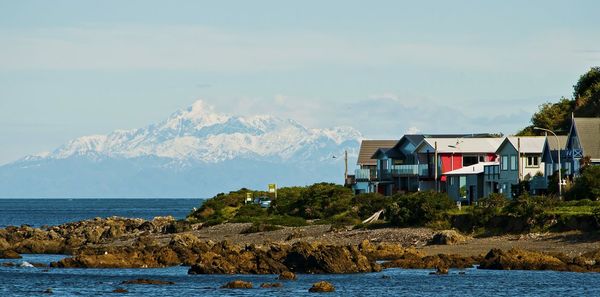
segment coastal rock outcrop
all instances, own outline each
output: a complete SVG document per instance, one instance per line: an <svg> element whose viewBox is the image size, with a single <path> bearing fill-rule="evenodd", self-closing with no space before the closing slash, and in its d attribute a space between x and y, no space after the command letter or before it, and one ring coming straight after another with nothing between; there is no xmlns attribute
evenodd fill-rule
<svg viewBox="0 0 600 297"><path fill-rule="evenodd" d="M542 253L522 250L518 249L512 249L507 251L503 251L499 249L491 249L480 263L479 269L507 270L555 270L564 271L569 270L566 263L562 261L557 257Z"/></svg>
<svg viewBox="0 0 600 297"><path fill-rule="evenodd" d="M190 223L178 222L172 217L157 217L150 221L139 219L132 219L116 217L111 217L103 219L98 218L43 228L35 228L25 225L19 227L11 226L0 230L0 250L12 249L19 253L31 253L42 254L46 253L63 254L72 254L82 247L99 244L108 243L118 239L123 240L136 238L145 234L166 234L172 231L174 224L178 227ZM190 230L194 227L190 225Z"/></svg>
<svg viewBox="0 0 600 297"><path fill-rule="evenodd" d="M292 273L294 272L287 271L283 271L285 272L280 273L277 279L282 280L296 280L297 278L296 274Z"/></svg>
<svg viewBox="0 0 600 297"><path fill-rule="evenodd" d="M222 243L214 246L211 250L200 255L196 264L192 265L188 272L190 274L281 274L285 277L291 271L299 273L347 273L379 271L381 267L361 253L356 246L344 246L312 245L305 242L298 242L290 246L283 244L273 244L262 248L252 245L242 248L238 248Z"/></svg>
<svg viewBox="0 0 600 297"><path fill-rule="evenodd" d="M321 282L314 283L310 289L309 288L309 292L314 293L334 292L335 291L335 287L330 283L325 281L319 281Z"/></svg>
<svg viewBox="0 0 600 297"><path fill-rule="evenodd" d="M18 259L22 258L21 255L16 252L12 250L0 250L0 259Z"/></svg>
<svg viewBox="0 0 600 297"><path fill-rule="evenodd" d="M400 258L382 263L383 268L396 268L419 269L435 269L439 267L454 268L468 268L472 267L480 262L480 257L474 257L455 255L440 254L434 255L424 255L420 252L407 250Z"/></svg>
<svg viewBox="0 0 600 297"><path fill-rule="evenodd" d="M249 289L253 288L253 284L251 282L247 282L240 280L234 280L222 286L221 287L221 288L232 289Z"/></svg>

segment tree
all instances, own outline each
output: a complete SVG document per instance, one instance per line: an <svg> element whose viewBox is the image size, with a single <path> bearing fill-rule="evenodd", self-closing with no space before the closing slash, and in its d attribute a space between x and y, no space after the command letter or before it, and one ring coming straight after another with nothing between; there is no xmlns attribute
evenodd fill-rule
<svg viewBox="0 0 600 297"><path fill-rule="evenodd" d="M539 127L549 129L555 131L568 132L571 124L570 118L572 113L580 117L600 117L600 67L592 67L589 71L582 75L574 86L573 99L562 97L557 103L548 102L540 105L537 112L532 116L531 121L532 125L525 128L517 133L518 136L525 136L538 135L543 132L533 130L533 127Z"/></svg>
<svg viewBox="0 0 600 297"><path fill-rule="evenodd" d="M573 95L575 100L575 115L583 117L600 117L600 67L592 67L588 72L582 75L577 83L574 87L574 91Z"/></svg>
<svg viewBox="0 0 600 297"><path fill-rule="evenodd" d="M533 127L539 127L555 131L562 131L567 132L570 126L570 118L573 111L575 102L574 101L563 97L557 103L545 103L539 106L539 110L532 116L531 121L532 125L527 127L518 133L519 136L535 135L539 132L533 130Z"/></svg>

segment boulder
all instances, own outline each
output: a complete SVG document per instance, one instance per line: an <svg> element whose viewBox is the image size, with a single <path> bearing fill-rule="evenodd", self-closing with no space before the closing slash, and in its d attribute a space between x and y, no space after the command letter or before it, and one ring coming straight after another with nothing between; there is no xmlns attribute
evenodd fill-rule
<svg viewBox="0 0 600 297"><path fill-rule="evenodd" d="M234 280L222 286L221 287L221 288L234 289L249 289L253 288L253 284L251 282L247 282L240 280Z"/></svg>
<svg viewBox="0 0 600 297"><path fill-rule="evenodd" d="M413 253L411 252L406 252L401 258L386 262L381 265L385 268L396 268L419 269L434 269L438 267L461 268L469 268L480 262L477 257L470 257L466 256L441 254L424 256L418 252Z"/></svg>
<svg viewBox="0 0 600 297"><path fill-rule="evenodd" d="M0 250L0 259L18 259L22 258L20 254L19 254L13 250Z"/></svg>
<svg viewBox="0 0 600 297"><path fill-rule="evenodd" d="M465 236L454 230L444 230L434 234L432 238L429 243L429 244L434 245L451 245L458 244L466 242L469 238Z"/></svg>
<svg viewBox="0 0 600 297"><path fill-rule="evenodd" d="M309 288L309 292L314 293L333 292L335 291L335 287L330 283L325 281L319 281L321 282L314 283L310 289Z"/></svg>
<svg viewBox="0 0 600 297"><path fill-rule="evenodd" d="M538 252L528 251L517 249L512 249L507 251L503 251L499 249L491 249L480 264L479 269L506 270L547 270L566 271L570 270L566 263L565 263L556 257Z"/></svg>
<svg viewBox="0 0 600 297"><path fill-rule="evenodd" d="M296 274L292 273L294 272L287 271L283 271L285 272L280 273L278 277L279 280L296 280L297 278Z"/></svg>

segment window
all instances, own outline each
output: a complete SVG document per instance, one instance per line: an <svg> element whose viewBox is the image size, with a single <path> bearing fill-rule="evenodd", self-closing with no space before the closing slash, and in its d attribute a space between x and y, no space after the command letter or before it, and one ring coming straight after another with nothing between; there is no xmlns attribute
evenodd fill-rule
<svg viewBox="0 0 600 297"><path fill-rule="evenodd" d="M501 157L501 161L502 159L501 166L501 170L506 171L504 170L508 170L508 156L504 155L502 156Z"/></svg>
<svg viewBox="0 0 600 297"><path fill-rule="evenodd" d="M510 158L510 170L517 170L517 160L516 155L511 155Z"/></svg>
<svg viewBox="0 0 600 297"><path fill-rule="evenodd" d="M527 156L527 161L526 166L529 167L539 167L539 157L537 156Z"/></svg>
<svg viewBox="0 0 600 297"><path fill-rule="evenodd" d="M478 157L476 156L463 156L463 167L464 167L476 164L478 163Z"/></svg>
<svg viewBox="0 0 600 297"><path fill-rule="evenodd" d="M484 155L480 155L479 158L479 162L485 162L485 156Z"/></svg>

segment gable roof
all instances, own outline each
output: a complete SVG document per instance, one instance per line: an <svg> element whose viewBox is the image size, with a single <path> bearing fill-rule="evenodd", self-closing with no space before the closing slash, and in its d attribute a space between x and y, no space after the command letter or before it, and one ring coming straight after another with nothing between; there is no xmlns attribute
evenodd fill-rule
<svg viewBox="0 0 600 297"><path fill-rule="evenodd" d="M371 157L371 159L378 159L378 156L381 155L386 155L387 157L387 153L392 149L390 148L378 148Z"/></svg>
<svg viewBox="0 0 600 297"><path fill-rule="evenodd" d="M374 154L379 148L388 148L394 146L397 140L363 140L360 147L359 154L357 162L357 165L371 165L375 166L377 161L371 158Z"/></svg>
<svg viewBox="0 0 600 297"><path fill-rule="evenodd" d="M506 138L498 148L496 152L499 153L504 146L508 144L512 145L515 150L520 150L521 153L543 153L546 140L545 136L511 136ZM520 148L518 147L520 143Z"/></svg>
<svg viewBox="0 0 600 297"><path fill-rule="evenodd" d="M499 137L492 138L488 137L480 138L431 138L427 137L417 146L416 150L418 151L427 147L433 149L437 142L437 149L438 153L495 153L504 138L497 138Z"/></svg>
<svg viewBox="0 0 600 297"><path fill-rule="evenodd" d="M565 149L568 136L564 135L557 135L558 139L558 147L557 144L556 138L552 135L547 135L549 149L552 151L563 150Z"/></svg>
<svg viewBox="0 0 600 297"><path fill-rule="evenodd" d="M484 172L484 166L489 165L497 165L500 163L496 162L480 162L473 165L468 166L444 173L444 175L466 175L479 174Z"/></svg>
<svg viewBox="0 0 600 297"><path fill-rule="evenodd" d="M584 156L589 156L593 159L600 159L600 118L578 118L573 118L574 124L579 141L581 146L583 150Z"/></svg>

